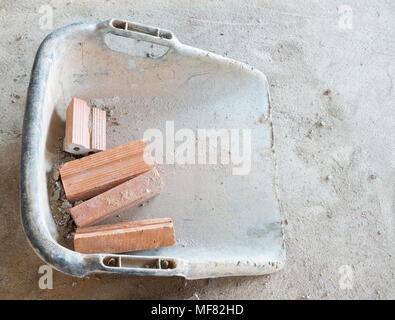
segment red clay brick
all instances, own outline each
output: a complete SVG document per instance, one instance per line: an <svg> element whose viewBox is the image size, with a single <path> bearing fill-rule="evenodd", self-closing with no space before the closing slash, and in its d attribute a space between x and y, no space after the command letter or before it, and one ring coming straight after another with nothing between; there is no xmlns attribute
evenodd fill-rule
<svg viewBox="0 0 395 320"><path fill-rule="evenodd" d="M159 174L156 168L153 169L127 181L72 208L70 210L71 215L76 223L77 227L85 227L97 223L126 209L149 199L157 195L162 191L163 185Z"/></svg>
<svg viewBox="0 0 395 320"><path fill-rule="evenodd" d="M126 222L114 224L81 228L77 228L74 240L74 250L81 253L120 253L139 250L146 250L161 247L171 246L175 244L175 236L173 223L171 218L158 218L156 219L150 219L133 222Z"/></svg>
<svg viewBox="0 0 395 320"><path fill-rule="evenodd" d="M142 140L137 140L121 145L117 147L65 163L59 170L67 199L71 202L88 199L106 191L128 180L153 168L153 162L146 148L146 143Z"/></svg>
<svg viewBox="0 0 395 320"><path fill-rule="evenodd" d="M85 101L77 98L73 98L68 107L66 113L66 124L64 144L64 150L72 154L85 155L91 152L98 152L106 149L106 111L96 108L90 108Z"/></svg>

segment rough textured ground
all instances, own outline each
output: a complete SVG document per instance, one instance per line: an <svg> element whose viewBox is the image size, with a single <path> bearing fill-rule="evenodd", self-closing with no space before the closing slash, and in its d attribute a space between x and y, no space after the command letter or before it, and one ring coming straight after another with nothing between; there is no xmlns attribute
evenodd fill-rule
<svg viewBox="0 0 395 320"><path fill-rule="evenodd" d="M355 298L384 299L395 298L394 205L395 157L395 97L394 88L395 66L395 3L391 1L316 1L300 2L290 1L250 1L246 4L237 2L204 1L205 5L189 2L157 1L153 3L122 1L39 1L35 2L2 0L0 4L0 103L1 107L0 128L0 257L0 298L89 298L112 298L117 299L140 298L288 298L293 299L316 298ZM287 265L282 271L266 277L247 277L192 281L176 278L165 279L111 276L92 276L88 279L78 279L54 272L54 290L40 290L38 286L38 269L43 263L33 252L26 240L22 229L19 208L19 167L22 121L30 71L37 48L49 30L39 29L40 6L47 4L53 7L54 28L78 21L100 21L114 16L171 29L182 42L245 62L261 70L267 75L271 88L282 214L284 218L287 249ZM337 8L345 4L353 8L353 29L340 29ZM344 282L344 271L351 271L350 283Z"/></svg>

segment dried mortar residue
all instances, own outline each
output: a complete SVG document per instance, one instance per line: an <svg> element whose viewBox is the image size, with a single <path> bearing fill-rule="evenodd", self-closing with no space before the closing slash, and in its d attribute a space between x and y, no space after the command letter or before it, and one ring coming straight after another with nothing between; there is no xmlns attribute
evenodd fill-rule
<svg viewBox="0 0 395 320"><path fill-rule="evenodd" d="M51 212L59 234L58 243L68 248L73 250L73 240L76 229L76 226L70 214L70 208L71 208L80 204L84 201L78 201L74 203L70 203L66 198L65 192L60 178L59 167L65 163L82 157L82 156L70 154L64 151L63 150L63 143L64 137L59 137L55 145L56 153L56 158L51 171L47 174L47 179L49 194L48 193ZM116 125L117 121L113 114L114 107L100 107L100 109L104 109L107 114L107 125ZM107 199L107 203L118 208L121 204L111 199ZM128 199L124 197L131 196L128 194L124 194L122 199ZM97 106L89 104L92 108Z"/></svg>
<svg viewBox="0 0 395 320"><path fill-rule="evenodd" d="M56 152L57 154L56 161L47 177L49 193L49 201L51 212L59 234L58 242L68 248L73 248L73 238L76 230L76 226L70 214L70 208L74 206L67 200L60 177L59 168L62 164L78 158L79 157L63 151L63 137L58 139L56 146ZM76 206L78 203L74 203Z"/></svg>

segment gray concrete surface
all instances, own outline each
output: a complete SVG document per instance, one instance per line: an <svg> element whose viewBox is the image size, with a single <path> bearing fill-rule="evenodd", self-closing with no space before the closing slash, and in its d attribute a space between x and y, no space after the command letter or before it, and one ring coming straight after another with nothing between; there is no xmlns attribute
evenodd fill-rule
<svg viewBox="0 0 395 320"><path fill-rule="evenodd" d="M0 128L0 257L0 298L35 299L85 298L89 299L184 298L329 299L344 298L395 299L394 198L395 95L394 90L395 64L395 3L391 1L306 1L302 4L295 1L257 1L239 2L207 1L198 2L155 1L151 3L126 1L22 1L2 0L0 4L0 103L1 107ZM39 268L43 263L33 252L25 238L21 225L19 207L19 165L22 123L28 83L35 52L49 30L42 30L42 4L53 7L53 28L79 21L98 21L113 17L119 17L172 30L182 42L245 62L261 70L267 75L271 88L282 214L284 218L287 249L287 264L283 270L270 276L187 281L181 278L164 279L114 276L92 276L88 279L76 279L54 271L54 287L51 291L38 289ZM343 4L351 7L353 16L351 29L342 28L343 15L337 11Z"/></svg>

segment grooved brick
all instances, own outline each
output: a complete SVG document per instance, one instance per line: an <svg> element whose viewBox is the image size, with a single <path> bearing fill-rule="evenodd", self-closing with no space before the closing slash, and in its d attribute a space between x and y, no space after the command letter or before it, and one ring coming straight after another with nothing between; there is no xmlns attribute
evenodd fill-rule
<svg viewBox="0 0 395 320"><path fill-rule="evenodd" d="M85 155L91 152L98 152L106 149L106 111L96 108L90 108L85 101L77 98L73 98L68 107L66 113L66 124L64 144L64 150L72 154Z"/></svg>

